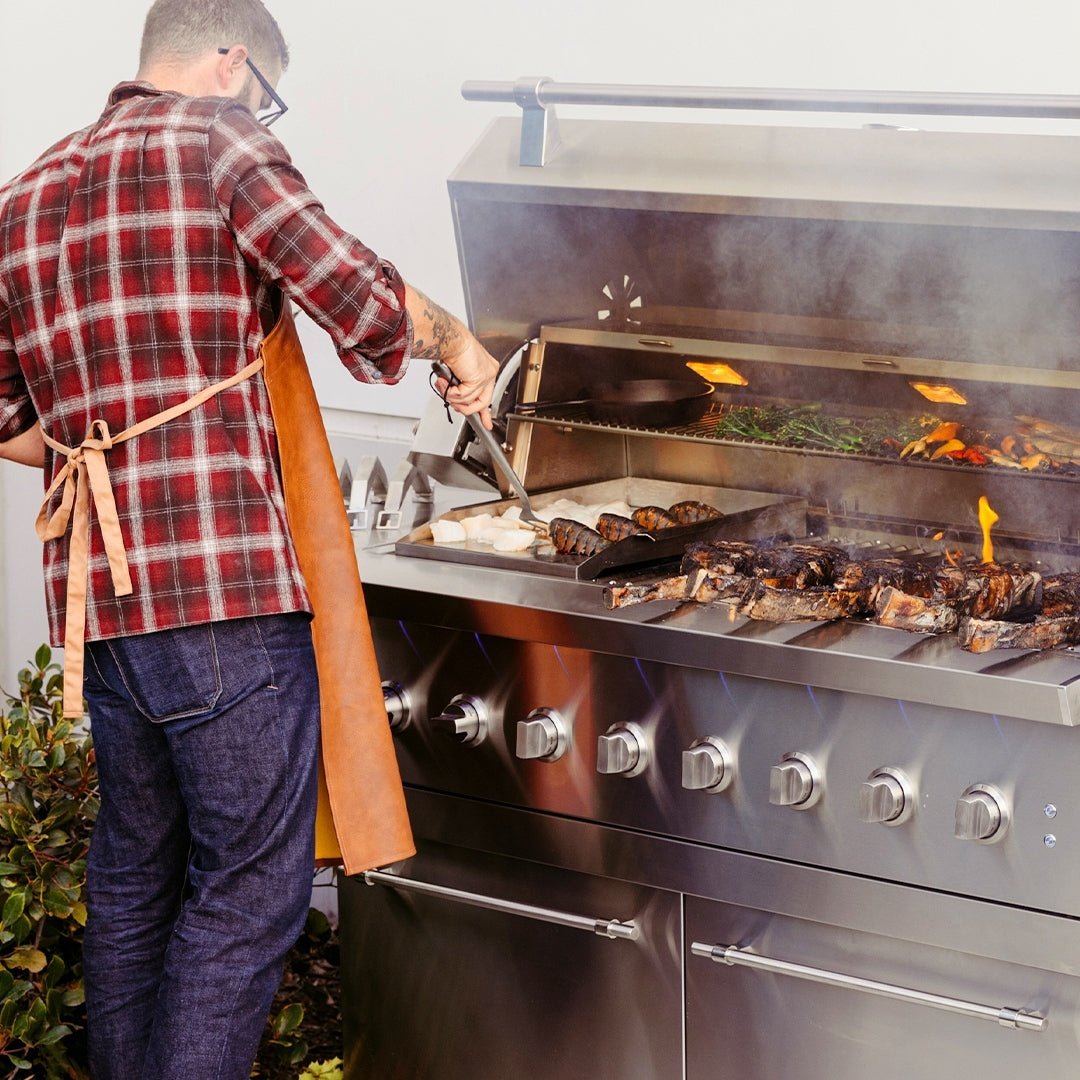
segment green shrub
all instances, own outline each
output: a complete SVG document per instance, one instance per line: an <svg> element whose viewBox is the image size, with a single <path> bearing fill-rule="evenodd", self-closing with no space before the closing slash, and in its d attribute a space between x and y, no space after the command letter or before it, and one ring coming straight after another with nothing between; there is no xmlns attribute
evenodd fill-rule
<svg viewBox="0 0 1080 1080"><path fill-rule="evenodd" d="M0 886L4 903L0 912L0 1072L6 1079L28 1074L45 1079L85 1077L85 1014L81 960L82 928L86 922L85 869L90 832L98 809L97 781L90 734L62 717L62 676L47 646L39 648L32 666L18 673L18 694L4 693L4 709L0 717Z"/></svg>
<svg viewBox="0 0 1080 1080"><path fill-rule="evenodd" d="M82 932L86 920L85 869L90 835L100 802L91 736L87 728L62 718L62 675L47 645L37 651L32 665L18 673L18 694L3 692L0 727L0 1080L32 1076L37 1080L83 1080L88 1076L85 1039L86 1020L81 960ZM292 1071L308 1057L303 1004L324 1005L327 961L321 955L331 931L322 913L312 908L305 931L287 963L280 1009L267 1020L261 1055ZM312 1074L335 1080L333 1071Z"/></svg>
<svg viewBox="0 0 1080 1080"><path fill-rule="evenodd" d="M298 1080L343 1080L342 1058L335 1058L324 1062L317 1062L309 1064L299 1076Z"/></svg>

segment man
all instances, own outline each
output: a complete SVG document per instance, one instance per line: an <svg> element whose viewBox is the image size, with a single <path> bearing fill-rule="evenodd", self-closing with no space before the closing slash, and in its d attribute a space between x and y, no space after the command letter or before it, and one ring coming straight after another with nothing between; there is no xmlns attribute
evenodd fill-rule
<svg viewBox="0 0 1080 1080"><path fill-rule="evenodd" d="M459 413L479 413L487 425L496 364L462 324L404 282L394 269L329 219L276 138L253 114L270 107L289 54L278 27L260 0L155 0L146 19L137 81L117 86L97 123L60 141L0 192L0 453L45 468L47 481L78 474L94 491L93 523L82 528L58 481L41 518L51 640L72 652L85 615L85 684L103 797L88 865L89 916L84 951L92 1074L97 1078L240 1078L248 1075L285 955L301 929L310 899L318 707L307 598L284 512L273 423L261 372L252 364L285 295L329 333L345 366L361 381L394 383L411 357L441 358L460 382L440 387ZM85 601L72 586L86 565Z"/></svg>

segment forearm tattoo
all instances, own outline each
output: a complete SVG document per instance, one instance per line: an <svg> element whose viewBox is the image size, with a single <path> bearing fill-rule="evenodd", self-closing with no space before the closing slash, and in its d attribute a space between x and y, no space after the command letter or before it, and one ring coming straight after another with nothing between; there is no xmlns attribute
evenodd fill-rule
<svg viewBox="0 0 1080 1080"><path fill-rule="evenodd" d="M413 356L424 359L442 359L449 355L455 355L459 350L462 334L456 319L424 294L415 289L423 305L423 318L430 323L430 337L426 340L417 333L414 339Z"/></svg>

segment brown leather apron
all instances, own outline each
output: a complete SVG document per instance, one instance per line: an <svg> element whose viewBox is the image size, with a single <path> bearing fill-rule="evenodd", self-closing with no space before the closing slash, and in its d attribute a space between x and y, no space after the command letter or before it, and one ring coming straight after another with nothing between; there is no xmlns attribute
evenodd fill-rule
<svg viewBox="0 0 1080 1080"><path fill-rule="evenodd" d="M314 615L312 627L320 683L322 762L324 778L316 830L316 861L321 865L343 864L348 875L398 861L415 853L371 636L352 537L327 437L290 307L286 301L277 323L260 347L278 440L287 516Z"/></svg>
<svg viewBox="0 0 1080 1080"><path fill-rule="evenodd" d="M314 616L312 629L320 689L322 754L316 836L316 864L343 865L348 875L399 861L415 853L382 693L352 539L323 423L289 305L285 302L277 324L262 342L259 357L235 375L113 437L104 421L95 421L87 438L74 449L43 435L45 443L68 459L47 491L36 521L41 540L59 538L71 524L65 625L64 716L81 718L90 509L95 508L116 596L131 595L132 587L105 456L111 447L176 418L263 369L277 433L287 517ZM47 518L48 501L61 484L65 485L60 506Z"/></svg>

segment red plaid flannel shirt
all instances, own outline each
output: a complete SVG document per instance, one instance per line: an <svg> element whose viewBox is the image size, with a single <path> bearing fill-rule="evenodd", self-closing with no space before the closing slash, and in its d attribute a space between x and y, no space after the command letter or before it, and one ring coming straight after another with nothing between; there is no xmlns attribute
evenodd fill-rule
<svg viewBox="0 0 1080 1080"><path fill-rule="evenodd" d="M114 434L237 372L254 358L282 290L330 334L342 361L359 381L393 383L403 375L412 335L401 278L394 269L329 219L278 140L238 102L216 98L187 98L133 82L116 87L98 124L68 136L0 190L0 442L41 421L45 431L68 447L81 443L94 419L103 419ZM188 414L109 451L108 462L134 588L132 596L115 598L99 531L91 525L87 639L108 638L218 620L307 609L307 598L286 522L271 413L261 372ZM44 562L51 640L63 641L68 537L45 543ZM65 461L47 450L46 487Z"/></svg>

